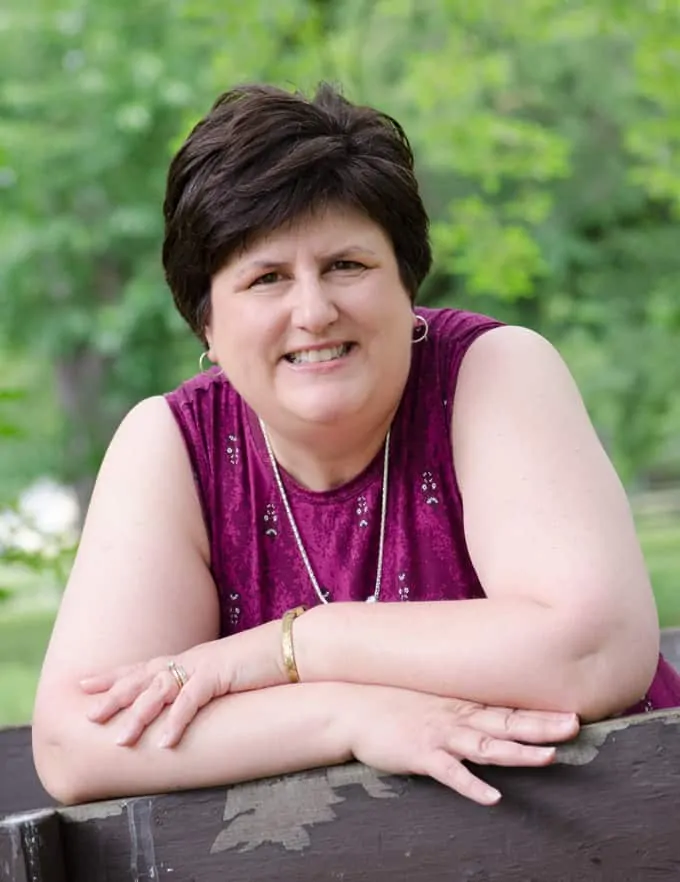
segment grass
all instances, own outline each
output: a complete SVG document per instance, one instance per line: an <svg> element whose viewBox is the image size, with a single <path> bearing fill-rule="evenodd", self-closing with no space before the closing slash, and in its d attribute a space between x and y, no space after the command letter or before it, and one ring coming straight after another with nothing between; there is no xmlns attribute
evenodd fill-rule
<svg viewBox="0 0 680 882"><path fill-rule="evenodd" d="M638 532L653 585L658 609L661 627L680 627L680 519L668 517L638 518Z"/></svg>
<svg viewBox="0 0 680 882"><path fill-rule="evenodd" d="M49 609L42 609L33 611L10 612L0 615L0 726L6 725L23 724L29 722L41 664L49 638L54 618L54 611Z"/></svg>
<svg viewBox="0 0 680 882"><path fill-rule="evenodd" d="M54 619L54 609L44 605L38 609L24 608L8 609L0 615L0 726L28 723L30 717L40 668ZM680 517L645 516L638 518L638 530L652 579L662 627L680 626Z"/></svg>

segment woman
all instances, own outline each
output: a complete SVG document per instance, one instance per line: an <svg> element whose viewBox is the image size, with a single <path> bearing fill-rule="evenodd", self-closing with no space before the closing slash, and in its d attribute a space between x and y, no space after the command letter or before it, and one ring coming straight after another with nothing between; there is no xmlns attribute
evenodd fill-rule
<svg viewBox="0 0 680 882"><path fill-rule="evenodd" d="M385 770L429 775L482 804L493 804L501 795L472 774L463 762L545 766L555 755L549 744L575 736L579 720L680 703L680 682L660 658L654 602L623 489L595 435L573 381L555 350L535 333L457 310L413 310L416 293L431 265L428 222L418 191L409 144L397 123L373 109L354 106L324 85L313 100L260 85L224 94L191 134L171 165L165 204L164 265L176 305L216 365L167 396L144 401L124 419L105 457L42 673L34 717L35 763L47 789L64 802L225 783L357 758Z"/></svg>

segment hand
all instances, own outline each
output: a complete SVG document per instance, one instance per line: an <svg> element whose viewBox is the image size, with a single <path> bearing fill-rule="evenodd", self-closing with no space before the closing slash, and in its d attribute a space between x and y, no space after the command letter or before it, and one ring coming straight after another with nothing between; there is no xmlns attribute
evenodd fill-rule
<svg viewBox="0 0 680 882"><path fill-rule="evenodd" d="M159 747L175 747L200 709L216 698L232 693L287 683L280 651L280 623L276 621L229 637L201 644L184 652L155 658L149 661L115 668L105 673L82 680L79 685L86 693L100 697L87 715L92 722L105 723L122 711L123 722L116 744L130 747L138 742L146 728L170 705ZM186 683L181 689L169 667L171 660L186 673Z"/></svg>
<svg viewBox="0 0 680 882"><path fill-rule="evenodd" d="M568 740L576 736L580 724L576 715L485 706L465 701L387 687L367 687L358 694L358 705L354 707L351 716L350 747L356 759L381 770L394 773L428 775L468 798L483 805L493 805L500 800L501 794L478 778L464 765L464 761L503 766L546 766L554 760L555 748L541 745Z"/></svg>

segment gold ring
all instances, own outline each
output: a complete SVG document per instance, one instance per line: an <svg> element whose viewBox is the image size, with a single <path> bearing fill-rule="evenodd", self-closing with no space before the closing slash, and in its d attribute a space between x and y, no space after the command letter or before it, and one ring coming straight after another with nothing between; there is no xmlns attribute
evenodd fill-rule
<svg viewBox="0 0 680 882"><path fill-rule="evenodd" d="M185 670L182 666L171 660L167 665L170 672L174 678L180 691L185 686L188 681L188 676Z"/></svg>

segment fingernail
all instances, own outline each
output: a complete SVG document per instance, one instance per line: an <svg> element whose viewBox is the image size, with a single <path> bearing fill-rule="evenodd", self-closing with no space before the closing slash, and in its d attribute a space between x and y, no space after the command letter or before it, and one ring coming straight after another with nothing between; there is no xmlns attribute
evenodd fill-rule
<svg viewBox="0 0 680 882"><path fill-rule="evenodd" d="M116 744L122 746L126 745L130 738L130 731L125 731L120 734L116 740Z"/></svg>
<svg viewBox="0 0 680 882"><path fill-rule="evenodd" d="M491 803L497 803L501 798L501 793L494 788L487 788L486 795L487 800Z"/></svg>
<svg viewBox="0 0 680 882"><path fill-rule="evenodd" d="M164 733L161 738L158 744L159 748L164 749L169 747L171 739L169 733Z"/></svg>

